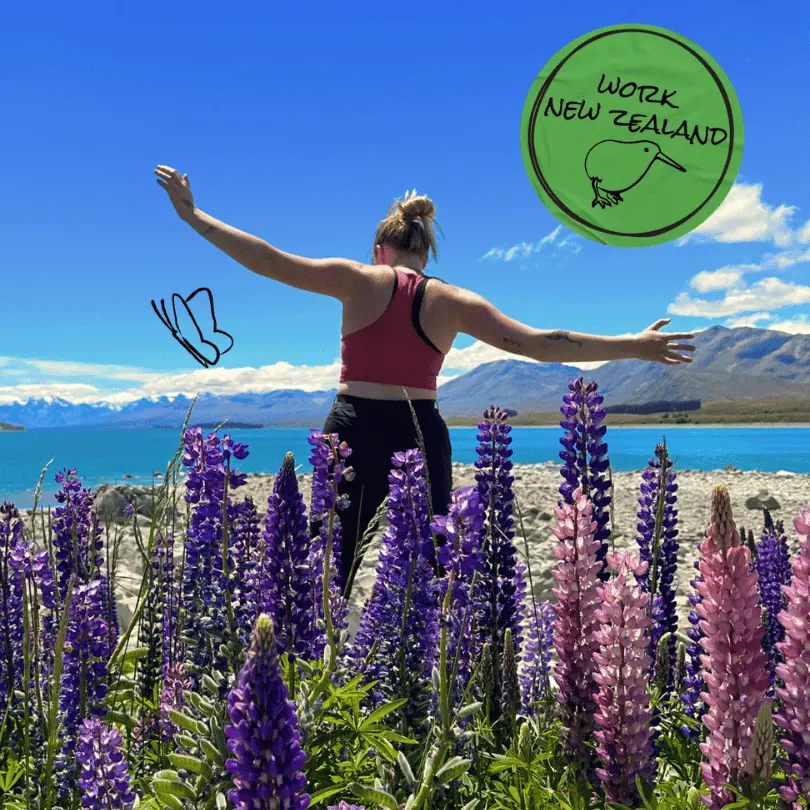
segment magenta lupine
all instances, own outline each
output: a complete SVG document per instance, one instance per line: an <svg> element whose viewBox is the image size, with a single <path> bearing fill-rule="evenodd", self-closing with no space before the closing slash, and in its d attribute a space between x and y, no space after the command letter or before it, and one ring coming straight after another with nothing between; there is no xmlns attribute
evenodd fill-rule
<svg viewBox="0 0 810 810"><path fill-rule="evenodd" d="M610 481L605 474L608 470L607 445L604 441L607 426L602 423L607 412L602 407L603 398L598 392L596 382L585 383L582 377L570 382L560 410L564 418L560 423L565 433L560 442L564 449L559 454L563 462L561 473L564 480L560 487L563 502L572 504L574 490L580 489L591 499L593 511L593 518L597 524L595 536L600 545L598 556L601 565L600 579L607 579L605 562L610 534Z"/></svg>
<svg viewBox="0 0 810 810"><path fill-rule="evenodd" d="M54 496L59 504L52 512L53 544L56 567L56 574L59 602L64 602L70 577L75 574L77 583L86 583L98 577L103 563L103 542L102 538L103 528L92 508L95 493L91 490L82 488L81 481L76 478L76 468L62 470L54 478L62 487Z"/></svg>
<svg viewBox="0 0 810 810"><path fill-rule="evenodd" d="M272 615L279 652L286 652L309 659L315 657L315 649L322 650L324 640L315 623L315 602L321 595L315 591L316 585L308 561L310 540L303 497L299 490L293 453L287 453L275 481L267 506L263 544L258 560L258 579L261 594L260 611Z"/></svg>
<svg viewBox="0 0 810 810"><path fill-rule="evenodd" d="M80 768L78 787L81 792L82 807L91 810L131 810L137 795L130 787L128 768L122 749L122 740L120 732L115 728L102 723L97 716L85 720L79 730L79 739L75 757Z"/></svg>
<svg viewBox="0 0 810 810"><path fill-rule="evenodd" d="M551 531L561 541L554 545L553 552L559 561L553 572L556 585L553 591L558 600L554 606L557 617L553 634L558 660L555 670L555 680L559 687L557 694L563 726L562 740L564 748L571 761L585 766L589 760L586 744L592 735L596 707L595 696L597 685L594 679L595 660L594 655L599 648L595 633L600 623L596 614L599 605L598 574L602 566L597 556L600 545L594 536L597 526L592 517L592 503L578 488L572 494L573 504L562 503L555 507L556 525Z"/></svg>
<svg viewBox="0 0 810 810"><path fill-rule="evenodd" d="M742 544L733 519L729 494L723 486L717 486L712 493L711 516L705 539L701 542L699 568L703 580L696 586L702 598L696 609L700 616L701 644L704 651L701 661L704 671L705 691L702 696L707 708L702 720L708 731L706 741L700 745L705 759L701 764L704 780L710 789L710 795L702 797L709 810L719 810L734 797L724 783L740 786L746 775L746 762L757 716L769 685L767 657L763 649L764 628L761 623L756 572L752 569L749 549Z"/></svg>
<svg viewBox="0 0 810 810"><path fill-rule="evenodd" d="M648 612L649 594L641 589L635 579L636 575L643 576L648 566L637 557L617 553L608 555L607 564L618 573L600 589L601 607L595 612L600 625L595 635L600 649L593 656L598 667L593 677L598 685L595 739L598 743L597 753L603 765L596 770L608 800L632 807L639 807L640 799L636 783L637 775L649 783L654 770L650 699L648 689L650 661L648 632L651 622Z"/></svg>
<svg viewBox="0 0 810 810"><path fill-rule="evenodd" d="M469 597L473 577L476 573L480 576L484 566L484 559L481 544L484 525L484 506L474 484L456 490L452 493L447 516L435 516L431 529L445 538L445 542L439 546L436 553L437 561L445 572L441 596L443 605L448 588L452 589L447 619L449 624L447 650L449 666L455 666L452 700L457 701L469 683L475 662L474 630L476 617L473 600Z"/></svg>
<svg viewBox="0 0 810 810"><path fill-rule="evenodd" d="M778 616L785 633L784 640L776 644L782 660L776 667L776 674L783 684L774 690L781 703L779 712L774 716L775 723L782 731L780 743L788 755L782 766L787 776L787 783L779 790L783 799L792 803L793 810L799 810L801 797L810 807L810 505L802 508L794 523L799 539L799 549L792 562L792 578L790 584L783 587L785 606Z"/></svg>
<svg viewBox="0 0 810 810"><path fill-rule="evenodd" d="M278 658L271 617L262 614L256 622L249 651L237 684L228 697L228 713L231 723L224 728L228 748L233 756L226 761L226 766L233 778L234 788L228 794L237 810L306 810L311 799L305 792L306 778L300 770L308 758L301 748L295 706L289 698Z"/></svg>
<svg viewBox="0 0 810 810"><path fill-rule="evenodd" d="M368 679L378 682L373 691L374 702L410 696L410 701L403 710L409 722L416 722L423 717L420 700L437 659L436 653L439 630L439 586L433 579L433 543L429 520L424 460L418 449L393 454L386 513L388 524L383 533L376 578L371 595L365 606L350 654L356 671L363 671Z"/></svg>
<svg viewBox="0 0 810 810"><path fill-rule="evenodd" d="M346 802L341 800L338 805L330 805L326 810L365 810L365 806L358 805L354 804L350 804Z"/></svg>
<svg viewBox="0 0 810 810"><path fill-rule="evenodd" d="M523 707L524 713L533 716L537 713L535 703L540 700L550 687L551 663L553 657L555 612L553 605L549 600L532 605L533 609L527 621L527 634L523 658L522 685Z"/></svg>

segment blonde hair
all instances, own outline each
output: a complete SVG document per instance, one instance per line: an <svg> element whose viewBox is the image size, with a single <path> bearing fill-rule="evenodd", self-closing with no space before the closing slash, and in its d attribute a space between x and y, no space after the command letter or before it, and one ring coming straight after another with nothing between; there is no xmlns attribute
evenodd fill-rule
<svg viewBox="0 0 810 810"><path fill-rule="evenodd" d="M386 217L378 226L375 236L372 261L376 261L374 249L378 245L388 245L398 250L423 256L427 259L432 251L435 260L437 260L437 252L434 225L441 234L441 230L435 220L436 209L431 199L425 195L417 195L415 189L411 192L406 191L405 197L394 201Z"/></svg>

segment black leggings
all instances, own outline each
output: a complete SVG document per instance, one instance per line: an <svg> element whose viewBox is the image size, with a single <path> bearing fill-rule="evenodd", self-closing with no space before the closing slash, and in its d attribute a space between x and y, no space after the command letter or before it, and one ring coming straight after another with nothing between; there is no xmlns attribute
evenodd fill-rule
<svg viewBox="0 0 810 810"><path fill-rule="evenodd" d="M355 480L340 484L340 492L349 495L350 506L339 512L342 528L341 581L345 595L350 592L352 584L349 580L357 544L381 503L387 498L392 457L397 452L418 448L417 434L408 402L403 400L380 400L338 395L328 415L323 429L324 433L337 433L341 441L346 441L352 452L345 462L355 470ZM430 481L433 514L446 514L452 488L451 446L447 427L434 400L414 400L412 404L421 430L427 457L427 468ZM317 526L311 523L311 535L317 534Z"/></svg>

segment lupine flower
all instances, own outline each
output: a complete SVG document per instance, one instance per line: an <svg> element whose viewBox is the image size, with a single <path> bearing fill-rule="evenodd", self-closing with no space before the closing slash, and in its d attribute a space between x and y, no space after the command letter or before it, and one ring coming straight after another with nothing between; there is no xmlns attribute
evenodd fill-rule
<svg viewBox="0 0 810 810"><path fill-rule="evenodd" d="M799 539L799 549L792 562L792 579L790 584L782 588L787 602L778 617L785 631L784 640L776 644L782 660L776 667L776 674L785 686L777 686L775 692L782 706L773 719L782 731L780 742L788 757L781 765L787 776L787 784L780 789L781 797L798 809L800 796L810 805L810 683L810 505L802 508L794 523Z"/></svg>
<svg viewBox="0 0 810 810"><path fill-rule="evenodd" d="M23 671L23 647L24 635L23 612L23 592L24 572L20 561L16 561L15 556L22 553L17 547L24 544L22 537L22 523L19 519L19 512L12 504L4 504L0 509L0 622L3 628L0 638L0 716L4 713L15 691L21 687Z"/></svg>
<svg viewBox="0 0 810 810"><path fill-rule="evenodd" d="M717 485L712 495L711 518L706 537L701 544L700 570L703 580L696 586L702 598L696 609L701 618L704 677L706 688L703 699L708 708L702 720L710 733L700 747L706 759L701 764L704 780L712 792L702 800L711 810L719 810L734 798L725 784L740 785L746 773L746 763L758 712L765 699L768 682L767 658L763 649L764 629L760 622L756 575L752 569L749 549L742 544L733 519L728 491Z"/></svg>
<svg viewBox="0 0 810 810"><path fill-rule="evenodd" d="M772 523L763 533L757 548L755 567L758 577L758 585L761 605L767 611L764 647L768 656L770 681L771 687L774 682L776 664L780 661L776 645L784 639L784 629L778 618L779 614L784 606L783 585L789 584L790 578L789 558L785 561L786 553L786 539L777 535Z"/></svg>
<svg viewBox="0 0 810 810"><path fill-rule="evenodd" d="M688 597L691 607L688 617L690 625L686 633L690 641L685 651L687 655L685 666L685 674L681 694L685 716L701 722L706 709L702 697L705 687L701 659L703 652L701 644L703 633L701 629L701 617L697 610L702 598L698 587L703 578L699 572L690 582L692 588L689 593ZM687 737L698 738L701 732L685 724L681 730ZM700 559L694 562L695 569L699 569Z"/></svg>
<svg viewBox="0 0 810 810"><path fill-rule="evenodd" d="M338 805L330 805L326 810L365 810L365 806L357 805L353 804L349 804L344 801L340 801Z"/></svg>
<svg viewBox="0 0 810 810"><path fill-rule="evenodd" d="M654 594L651 613L653 621L650 630L650 645L651 669L655 666L659 641L668 632L668 661L674 664L676 639L678 624L676 594L674 584L678 556L676 495L677 487L671 461L668 457L665 443L656 446L654 459L650 460L643 474L640 490L638 520L640 560L648 563L645 573L638 577L639 584L646 592ZM672 674L671 665L666 672L666 687L671 686ZM661 514L661 524L657 530L659 509Z"/></svg>
<svg viewBox="0 0 810 810"><path fill-rule="evenodd" d="M226 481L231 490L245 483L244 474L230 468L230 456L245 457L244 445L231 446L227 433L221 442L214 431L203 440L201 427L187 429L184 435L185 452L181 462L187 469L185 500L192 505L191 518L187 531L186 553L183 582L183 604L185 615L185 628L190 645L194 663L199 669L212 664L223 669L227 662L210 660L209 645L201 642L211 637L220 638L224 637L226 617L226 592L233 586L224 576L222 552L223 528L222 523Z"/></svg>
<svg viewBox="0 0 810 810"><path fill-rule="evenodd" d="M331 546L328 589L330 594L330 608L334 630L340 630L346 625L347 605L341 595L346 584L342 580L341 568L342 546L342 529L337 512L346 508L349 503L347 495L339 492L340 482L353 479L354 471L344 463L352 452L346 442L340 442L338 434L326 434L319 430L312 429L307 440L313 449L309 461L313 466L310 519L318 528L317 535L310 544L308 560L314 585L314 606L316 623L324 623L323 583L326 549ZM317 657L322 653L325 637L320 633L314 640L314 653Z"/></svg>
<svg viewBox="0 0 810 810"><path fill-rule="evenodd" d="M433 582L433 568L430 561L434 550L429 521L424 462L420 451L415 449L393 454L387 507L388 525L383 533L376 578L371 595L364 608L353 647L354 665L371 680L379 681L374 693L377 699L412 696L405 710L410 722L418 710L416 702L436 662L439 609L439 586ZM376 650L369 661L365 662L375 644Z"/></svg>
<svg viewBox="0 0 810 810"><path fill-rule="evenodd" d="M260 540L260 531L258 511L251 497L247 496L243 501L228 503L229 546L233 561L232 579L233 585L233 606L237 634L244 644L248 640L255 621L259 614L260 584L257 579L257 567L256 562L257 550Z"/></svg>
<svg viewBox="0 0 810 810"><path fill-rule="evenodd" d="M555 509L557 524L552 531L560 541L552 550L559 561L552 574L558 586L553 590L558 602L553 606L557 615L554 637L559 662L555 670L555 681L560 685L556 697L560 704L563 727L562 743L572 762L586 763L588 756L586 744L592 733L596 707L595 698L597 686L593 676L595 665L594 656L599 647L596 634L599 624L597 616L598 602L598 573L602 567L598 559L599 543L593 535L597 527L592 517L592 504L582 490L578 489L573 492L573 504L561 503Z"/></svg>
<svg viewBox="0 0 810 810"><path fill-rule="evenodd" d="M310 658L315 656L315 640L322 635L315 626L315 601L321 596L315 592L315 584L308 562L310 542L304 500L299 490L293 454L288 452L274 483L273 491L269 498L265 521L264 543L259 564L260 574L261 610L273 617L279 652L289 651L293 655ZM318 648L324 647L322 637Z"/></svg>
<svg viewBox="0 0 810 810"><path fill-rule="evenodd" d="M85 720L80 729L76 757L80 770L78 786L82 794L82 806L94 810L130 810L136 798L135 792L130 789L128 766L122 751L122 739L119 731L102 723L99 718L94 716Z"/></svg>
<svg viewBox="0 0 810 810"><path fill-rule="evenodd" d="M514 506L511 439L507 411L492 405L484 414L479 426L476 468L476 479L480 499L485 509L484 568L476 594L479 630L478 648L487 638L493 642L493 653L498 661L503 656L506 630L511 630L516 650L520 651L522 640L522 605L518 590L522 580L517 569L517 554L514 544L513 510ZM499 673L496 667L494 688L495 708L500 706Z"/></svg>
<svg viewBox="0 0 810 810"><path fill-rule="evenodd" d="M521 696L518 675L518 664L512 639L511 630L507 629L505 639L504 652L501 664L502 702L501 710L503 715L510 718L516 717L521 707Z"/></svg>
<svg viewBox="0 0 810 810"><path fill-rule="evenodd" d="M476 615L474 601L470 597L470 587L475 573L480 577L484 566L484 558L481 545L484 522L484 506L474 484L456 490L452 493L447 516L435 516L431 528L434 532L445 537L445 543L439 545L436 552L437 560L446 573L442 588L442 598L447 592L448 586L452 590L447 618L449 623L447 650L448 662L457 662L453 699L457 699L466 688L472 675L475 662L474 632Z"/></svg>
<svg viewBox="0 0 810 810"><path fill-rule="evenodd" d="M527 639L523 659L522 689L524 714L535 715L534 705L550 687L551 660L553 655L555 610L550 600L533 605L533 616L528 619Z"/></svg>
<svg viewBox="0 0 810 810"><path fill-rule="evenodd" d="M229 725L225 729L228 748L233 757L225 762L235 786L229 793L229 798L239 810L306 810L311 799L305 792L306 778L300 770L308 758L301 748L294 703L289 700L278 657L272 619L263 613L257 620L247 658L239 676L238 684L230 693L228 700Z"/></svg>
<svg viewBox="0 0 810 810"><path fill-rule="evenodd" d="M55 479L62 487L54 496L60 505L54 508L52 515L53 541L59 601L64 602L70 577L75 575L77 582L87 582L98 577L103 560L101 553L103 546L102 534L104 529L99 524L98 516L92 510L94 492L88 489L82 489L80 481L75 477L77 472L74 467L57 473Z"/></svg>
<svg viewBox="0 0 810 810"><path fill-rule="evenodd" d="M60 686L59 707L62 713L62 728L63 744L60 761L63 769L70 767L80 723L91 715L105 715L103 703L107 690L107 663L112 651L109 644L109 632L104 615L103 581L97 579L88 583L75 586L71 600L64 650L62 678ZM72 777L66 772L66 785L72 784Z"/></svg>
<svg viewBox="0 0 810 810"><path fill-rule="evenodd" d="M192 689L192 684L187 675L187 669L184 663L179 661L169 665L164 675L163 686L160 696L160 719L159 724L162 731L162 738L165 743L171 741L177 732L177 728L169 715L169 710L182 711L185 705L185 693Z"/></svg>
<svg viewBox="0 0 810 810"><path fill-rule="evenodd" d="M754 779L770 780L772 776L774 741L774 727L770 709L770 701L766 700L761 706L756 719L752 742L749 748L746 769L747 774Z"/></svg>
<svg viewBox="0 0 810 810"><path fill-rule="evenodd" d="M564 449L559 455L563 461L561 472L564 480L560 487L562 502L572 504L575 490L580 489L592 501L593 519L596 523L595 538L599 543L600 579L607 579L605 560L608 551L609 527L610 481L604 476L609 468L607 445L603 440L607 427L602 423L607 412L601 407L604 398L598 394L596 382L585 383L582 377L569 382L568 392L563 398L564 403L560 410L564 417L560 424L566 434L559 440Z"/></svg>
<svg viewBox="0 0 810 810"><path fill-rule="evenodd" d="M595 612L600 625L595 635L600 649L593 655L598 668L592 677L600 687L595 700L598 707L595 718L598 729L593 733L599 745L596 751L603 765L595 770L609 800L632 807L639 807L639 797L635 779L639 776L649 781L653 773L653 752L650 701L647 685L650 661L647 631L651 623L647 610L650 596L638 586L634 574L643 575L648 564L626 554L611 554L607 559L609 564L618 574L600 589L602 606Z"/></svg>

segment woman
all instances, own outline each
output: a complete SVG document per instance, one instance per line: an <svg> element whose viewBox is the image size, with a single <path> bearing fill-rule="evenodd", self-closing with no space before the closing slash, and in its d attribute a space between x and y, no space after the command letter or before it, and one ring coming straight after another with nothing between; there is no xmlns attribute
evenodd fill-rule
<svg viewBox="0 0 810 810"><path fill-rule="evenodd" d="M341 258L309 259L281 251L262 240L224 224L195 207L188 178L168 166L160 166L154 171L182 220L217 247L254 272L298 288L336 298L343 303L341 356L342 366L337 396L325 423L324 432L335 433L352 448L351 462L356 478L344 486L352 505L340 515L343 528L342 573L345 593L351 589L350 577L356 544L387 493L392 454L418 445L408 399L413 406L423 437L434 512L440 515L446 509L452 487L450 438L436 401L436 381L444 358L461 332L517 355L548 362L602 361L633 358L673 365L691 361L692 345L678 343L692 338L693 334L659 332L669 319L658 320L646 330L630 337L604 337L565 331L537 330L508 317L480 295L423 274L431 252L436 259L434 206L428 197L409 194L394 203L385 219L379 224L374 240L372 265Z"/></svg>

